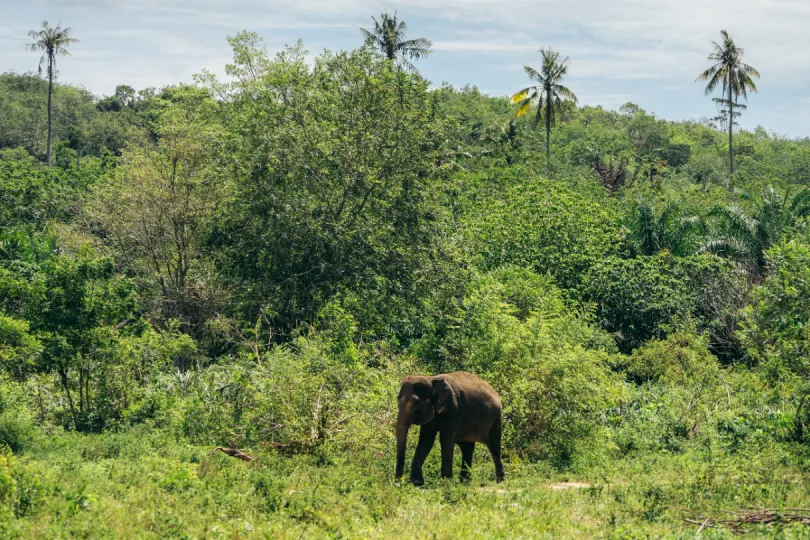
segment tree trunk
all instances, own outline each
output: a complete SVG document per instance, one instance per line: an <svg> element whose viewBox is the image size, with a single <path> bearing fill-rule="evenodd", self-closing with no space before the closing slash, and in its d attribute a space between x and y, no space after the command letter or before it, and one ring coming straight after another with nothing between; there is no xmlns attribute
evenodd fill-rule
<svg viewBox="0 0 810 540"><path fill-rule="evenodd" d="M39 422L42 423L45 421L45 417L43 401L42 396L42 390L41 386L38 381L37 386L38 397L39 415Z"/></svg>
<svg viewBox="0 0 810 540"><path fill-rule="evenodd" d="M65 392L68 400L69 407L73 421L74 425L74 429L78 431L78 419L69 386L68 371L67 367L62 368L61 365L58 369L60 377L60 381Z"/></svg>
<svg viewBox="0 0 810 540"><path fill-rule="evenodd" d="M733 124L733 111L732 92L732 88L730 82L730 73L729 75L728 94L729 116L728 126L729 144L729 155L730 175L734 175L733 148L732 142Z"/></svg>
<svg viewBox="0 0 810 540"><path fill-rule="evenodd" d="M83 369L79 368L78 372L79 376L79 411L84 414L84 382Z"/></svg>
<svg viewBox="0 0 810 540"><path fill-rule="evenodd" d="M49 63L48 72L49 78L48 101L48 127L47 144L46 157L47 165L51 167L52 128L52 99L53 77L53 57L49 53Z"/></svg>
<svg viewBox="0 0 810 540"><path fill-rule="evenodd" d="M546 94L547 100L545 115L546 127L546 145L547 163L547 167L550 163L550 142L551 114L551 108L552 104L551 99L551 92L547 90Z"/></svg>

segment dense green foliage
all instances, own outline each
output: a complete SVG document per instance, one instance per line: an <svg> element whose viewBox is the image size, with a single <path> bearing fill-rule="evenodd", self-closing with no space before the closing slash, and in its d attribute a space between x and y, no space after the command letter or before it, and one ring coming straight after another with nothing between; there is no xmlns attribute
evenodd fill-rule
<svg viewBox="0 0 810 540"><path fill-rule="evenodd" d="M810 242L807 232L810 141L784 139L759 130L735 134L735 173L726 171L727 137L707 122L665 122L629 103L616 112L561 102L554 109L556 124L536 127L531 113L516 119L508 99L484 96L474 88L435 87L369 46L350 52L324 52L311 62L300 44L271 57L256 34L242 33L229 40L235 52L224 81L204 72L194 85L137 91L124 85L107 98L56 83L53 93L54 165L45 166L47 85L32 75L0 75L0 533L4 536L196 536L392 537L425 522L441 537L482 535L662 535L683 525L683 514L704 515L756 505L805 506L810 422ZM392 483L394 402L402 375L460 370L475 372L491 382L504 399L506 486L495 490L484 454L477 454L472 487L434 479L439 459L428 459L428 487L422 491ZM244 449L260 458L250 465L210 451L217 446ZM548 483L575 478L589 482L581 490L552 490Z"/></svg>

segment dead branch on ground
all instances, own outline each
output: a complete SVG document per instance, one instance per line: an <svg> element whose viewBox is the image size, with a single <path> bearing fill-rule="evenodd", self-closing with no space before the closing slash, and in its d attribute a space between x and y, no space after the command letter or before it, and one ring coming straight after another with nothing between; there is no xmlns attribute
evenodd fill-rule
<svg viewBox="0 0 810 540"><path fill-rule="evenodd" d="M724 526L737 533L744 533L746 526L795 523L801 525L810 526L810 509L802 509L790 508L780 510L760 508L745 512L728 512L732 517L725 519L719 519L710 517L698 516L692 519L684 518L685 522L699 527L699 533L705 528L711 528L719 525Z"/></svg>
<svg viewBox="0 0 810 540"><path fill-rule="evenodd" d="M247 462L251 462L256 460L256 457L247 454L237 449L233 448L216 447L211 453L212 454L218 451L230 456Z"/></svg>

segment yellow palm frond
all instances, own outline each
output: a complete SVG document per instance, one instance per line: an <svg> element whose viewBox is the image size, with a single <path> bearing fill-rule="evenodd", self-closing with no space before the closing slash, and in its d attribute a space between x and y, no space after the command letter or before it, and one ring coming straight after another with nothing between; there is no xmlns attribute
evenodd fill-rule
<svg viewBox="0 0 810 540"><path fill-rule="evenodd" d="M511 97L510 104L515 104L525 100L532 88L526 88L516 93Z"/></svg>
<svg viewBox="0 0 810 540"><path fill-rule="evenodd" d="M516 118L520 118L523 115L527 113L531 105L531 101L527 100L518 108L518 109L516 113Z"/></svg>

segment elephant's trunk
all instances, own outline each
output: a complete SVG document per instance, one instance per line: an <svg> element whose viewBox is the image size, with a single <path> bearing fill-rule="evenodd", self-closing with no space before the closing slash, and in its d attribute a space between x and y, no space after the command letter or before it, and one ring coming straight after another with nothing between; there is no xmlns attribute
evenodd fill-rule
<svg viewBox="0 0 810 540"><path fill-rule="evenodd" d="M396 479L400 479L404 473L405 456L408 432L411 424L407 419L407 412L400 410L398 417L396 428L397 449L396 472Z"/></svg>

